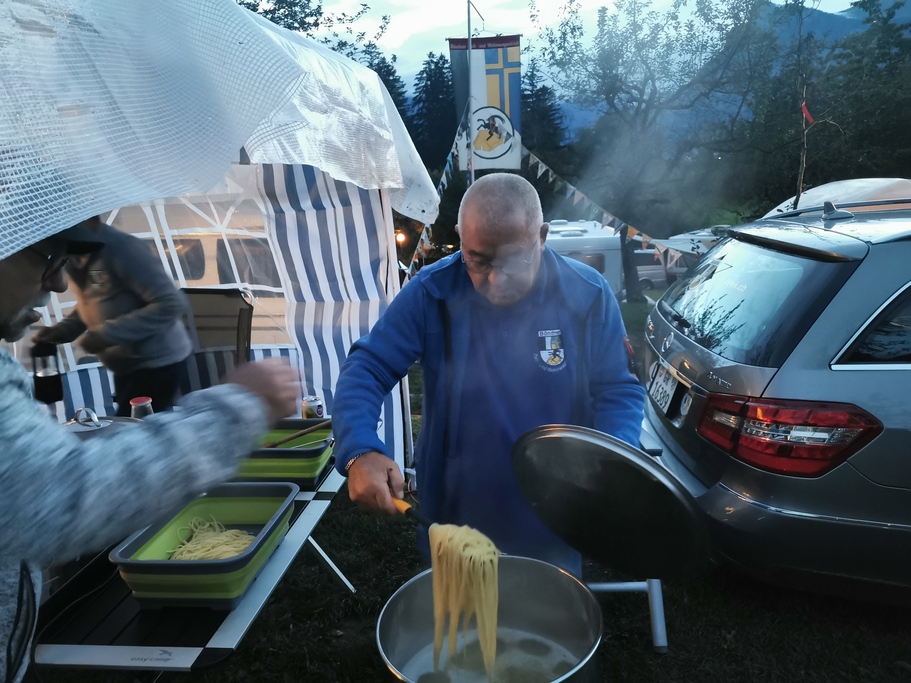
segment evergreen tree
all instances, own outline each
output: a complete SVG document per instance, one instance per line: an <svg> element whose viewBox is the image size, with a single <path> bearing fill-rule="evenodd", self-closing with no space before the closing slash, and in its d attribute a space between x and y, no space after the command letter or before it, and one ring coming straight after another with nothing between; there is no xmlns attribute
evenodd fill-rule
<svg viewBox="0 0 911 683"><path fill-rule="evenodd" d="M529 62L522 79L522 128L521 133L523 145L543 161L558 174L565 177L572 172L568 153L563 143L567 135L562 114L555 90L543 83L543 75L539 67L537 59L532 58Z"/></svg>
<svg viewBox="0 0 911 683"><path fill-rule="evenodd" d="M412 138L425 166L429 169L438 169L442 167L452 147L457 127L456 120L455 103L449 59L442 53L436 55L430 51L415 79L412 109Z"/></svg>
<svg viewBox="0 0 911 683"><path fill-rule="evenodd" d="M375 42L366 45L359 60L375 72L383 82L406 126L410 124L409 107L409 102L405 84L402 78L398 75L396 67L396 55L388 58L381 52Z"/></svg>

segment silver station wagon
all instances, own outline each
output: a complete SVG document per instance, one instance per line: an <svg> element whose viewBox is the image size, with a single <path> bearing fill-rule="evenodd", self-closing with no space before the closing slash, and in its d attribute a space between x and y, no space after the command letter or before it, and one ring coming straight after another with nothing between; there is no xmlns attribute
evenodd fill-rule
<svg viewBox="0 0 911 683"><path fill-rule="evenodd" d="M646 322L648 398L642 439L644 448L684 483L704 515L716 559L731 561L771 579L794 577L805 586L845 586L843 578L863 580L858 586L911 587L911 199L818 207L778 214L734 229L664 293Z"/></svg>

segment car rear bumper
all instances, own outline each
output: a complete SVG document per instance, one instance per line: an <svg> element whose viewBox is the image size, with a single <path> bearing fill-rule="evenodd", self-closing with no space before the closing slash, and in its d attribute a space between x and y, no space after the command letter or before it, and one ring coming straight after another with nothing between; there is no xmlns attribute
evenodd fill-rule
<svg viewBox="0 0 911 683"><path fill-rule="evenodd" d="M672 452L661 437L661 427L656 428L646 420L643 424L643 442L655 440L663 446L662 454L654 459L680 480L696 501L710 537L713 559L737 564L756 572L804 572L906 586L911 587L911 525L890 523L868 519L853 519L796 511L754 499L745 491L735 491L722 481L709 486L698 480Z"/></svg>

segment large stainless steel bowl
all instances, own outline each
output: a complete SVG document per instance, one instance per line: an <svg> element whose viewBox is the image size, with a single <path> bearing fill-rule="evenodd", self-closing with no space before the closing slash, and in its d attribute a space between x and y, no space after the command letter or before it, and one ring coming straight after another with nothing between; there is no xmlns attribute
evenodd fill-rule
<svg viewBox="0 0 911 683"><path fill-rule="evenodd" d="M496 679L498 683L549 683L557 681L593 682L600 680L598 659L596 653L602 637L602 615L597 601L587 587L575 577L548 563L524 557L501 556L499 563L499 607L498 611ZM384 607L377 624L377 642L381 654L394 678L411 683L486 683L487 677L482 664L477 634L473 621L465 637L459 635L459 651L447 665L445 642L439 672L433 674L433 615L432 570L427 570L413 578L397 590Z"/></svg>

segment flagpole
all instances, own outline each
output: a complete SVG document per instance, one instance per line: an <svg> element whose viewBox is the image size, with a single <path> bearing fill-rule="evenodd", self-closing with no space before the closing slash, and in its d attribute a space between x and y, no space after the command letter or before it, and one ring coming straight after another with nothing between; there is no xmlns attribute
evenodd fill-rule
<svg viewBox="0 0 911 683"><path fill-rule="evenodd" d="M468 156L467 164L469 175L469 185L473 184L475 177L473 157L474 156L473 141L471 136L473 119L472 114L473 109L472 86L471 55L472 46L471 25L471 11L472 7L471 0L466 0L467 14L467 55L468 89L468 101L467 124Z"/></svg>

